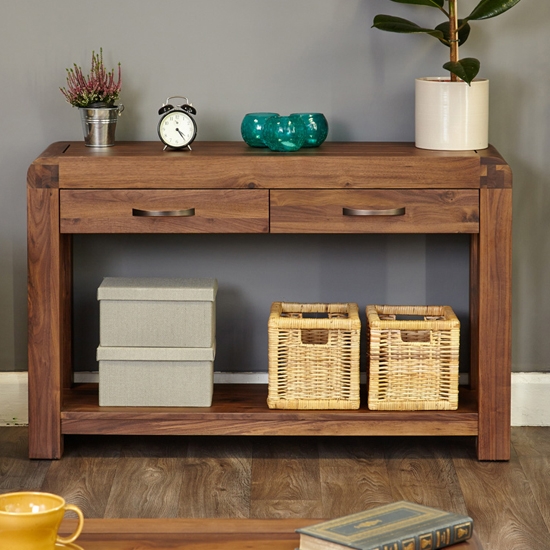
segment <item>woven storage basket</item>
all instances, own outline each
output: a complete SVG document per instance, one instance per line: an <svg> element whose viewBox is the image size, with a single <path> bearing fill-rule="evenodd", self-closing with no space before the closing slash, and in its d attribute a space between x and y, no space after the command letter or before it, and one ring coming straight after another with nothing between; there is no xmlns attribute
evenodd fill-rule
<svg viewBox="0 0 550 550"><path fill-rule="evenodd" d="M272 306L268 324L268 407L276 409L358 409L360 404L359 342L361 326L357 303L307 304L275 302Z"/></svg>
<svg viewBox="0 0 550 550"><path fill-rule="evenodd" d="M368 408L378 410L455 410L458 406L459 348L460 322L449 306L388 306L368 305L367 310L367 333L369 354L368 379ZM421 317L419 319L406 319L407 316Z"/></svg>

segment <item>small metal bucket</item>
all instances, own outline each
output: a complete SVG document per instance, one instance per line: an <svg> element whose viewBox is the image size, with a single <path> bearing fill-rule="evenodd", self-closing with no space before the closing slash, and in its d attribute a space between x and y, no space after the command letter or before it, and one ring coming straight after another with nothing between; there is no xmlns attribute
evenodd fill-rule
<svg viewBox="0 0 550 550"><path fill-rule="evenodd" d="M85 145L89 147L110 147L114 145L115 141L115 134L117 119L121 114L124 109L123 105L109 107L93 107L79 108L83 128Z"/></svg>

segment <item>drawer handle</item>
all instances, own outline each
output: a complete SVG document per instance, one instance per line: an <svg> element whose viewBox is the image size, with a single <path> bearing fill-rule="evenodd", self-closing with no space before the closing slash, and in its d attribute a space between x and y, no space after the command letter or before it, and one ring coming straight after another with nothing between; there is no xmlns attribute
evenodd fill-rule
<svg viewBox="0 0 550 550"><path fill-rule="evenodd" d="M348 216L401 216L405 215L406 209L405 207L401 207L392 209L361 209L349 208L343 207L343 215Z"/></svg>
<svg viewBox="0 0 550 550"><path fill-rule="evenodd" d="M178 210L145 210L136 208L132 208L132 216L145 217L190 217L195 215L195 208L184 209Z"/></svg>

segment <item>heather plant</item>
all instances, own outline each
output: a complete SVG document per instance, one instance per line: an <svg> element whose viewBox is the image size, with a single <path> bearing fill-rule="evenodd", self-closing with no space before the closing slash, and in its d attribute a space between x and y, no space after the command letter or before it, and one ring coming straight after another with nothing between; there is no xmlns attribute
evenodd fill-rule
<svg viewBox="0 0 550 550"><path fill-rule="evenodd" d="M405 19L389 15L378 15L374 18L373 27L386 31L406 34L423 33L435 37L442 43L450 48L450 60L442 66L451 73L451 80L455 81L459 78L470 84L480 70L480 60L473 58L459 59L459 48L467 39L470 33L470 21L484 20L497 16L513 7L520 0L480 0L469 15L462 19L458 19L458 6L459 0L391 0L398 3L420 5L434 8L440 10L447 19L433 29L420 26Z"/></svg>
<svg viewBox="0 0 550 550"><path fill-rule="evenodd" d="M115 68L108 72L105 68L103 63L102 48L98 54L92 51L91 73L85 77L81 68L75 64L73 68L67 69L67 88L60 88L68 103L77 107L102 106L113 106L115 102L119 97L122 82L121 77L121 67L119 62L118 67L118 75L115 80Z"/></svg>

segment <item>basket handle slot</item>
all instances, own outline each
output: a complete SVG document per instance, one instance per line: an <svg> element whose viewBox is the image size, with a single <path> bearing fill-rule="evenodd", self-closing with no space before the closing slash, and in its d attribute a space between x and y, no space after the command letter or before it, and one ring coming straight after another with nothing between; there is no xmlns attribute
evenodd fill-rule
<svg viewBox="0 0 550 550"><path fill-rule="evenodd" d="M402 320L409 321L419 320L428 321L445 321L445 315L423 315L401 314L399 315L395 314L379 314L379 320Z"/></svg>
<svg viewBox="0 0 550 550"><path fill-rule="evenodd" d="M348 319L349 317L348 313L334 312L284 312L279 315L283 318L311 319Z"/></svg>
<svg viewBox="0 0 550 550"><path fill-rule="evenodd" d="M305 345L327 345L329 340L329 329L301 329L301 343Z"/></svg>
<svg viewBox="0 0 550 550"><path fill-rule="evenodd" d="M431 330L399 330L401 339L405 343L431 343L432 332Z"/></svg>

